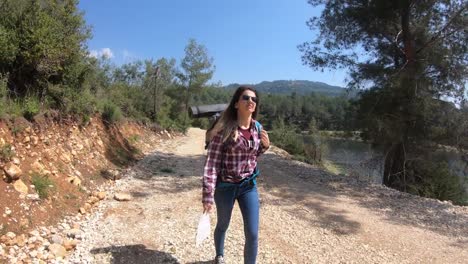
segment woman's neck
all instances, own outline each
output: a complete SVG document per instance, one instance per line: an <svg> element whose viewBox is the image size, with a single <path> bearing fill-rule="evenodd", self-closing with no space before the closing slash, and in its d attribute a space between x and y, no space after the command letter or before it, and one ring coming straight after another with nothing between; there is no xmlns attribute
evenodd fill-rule
<svg viewBox="0 0 468 264"><path fill-rule="evenodd" d="M250 115L244 116L238 115L237 122L239 127L245 129L249 128L252 120L252 116Z"/></svg>

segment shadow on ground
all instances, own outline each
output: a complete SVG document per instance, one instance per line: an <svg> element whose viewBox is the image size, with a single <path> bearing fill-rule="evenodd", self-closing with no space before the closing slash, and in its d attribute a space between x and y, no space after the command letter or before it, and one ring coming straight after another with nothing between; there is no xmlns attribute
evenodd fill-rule
<svg viewBox="0 0 468 264"><path fill-rule="evenodd" d="M359 232L362 225L346 216L350 214L346 209L336 210L328 206L326 202L332 202L342 194L355 200L359 205L379 215L382 219L395 224L410 226L432 231L445 236L449 235L459 237L461 246L468 237L468 214L455 214L451 211L452 205L440 203L430 199L421 199L396 191L376 192L376 186L361 184L354 184L345 176L338 176L326 172L321 168L298 162L293 162L273 153L268 153L259 158L259 166L262 172L258 180L260 187L277 198L267 202L275 206L285 207L289 213L306 220L310 221L312 225L319 226L339 235L349 235ZM136 172L134 177L148 182L147 190L171 193L186 192L195 189L201 189L202 176L205 159L204 155L181 156L160 152L155 152L141 160L134 168ZM169 177L176 178L175 184L163 186L157 182ZM133 195L142 197L148 195L145 190L137 190ZM302 203L300 210L291 210L290 207ZM311 202L310 197L314 198Z"/></svg>
<svg viewBox="0 0 468 264"><path fill-rule="evenodd" d="M99 248L92 249L91 252L93 254L112 254L112 259L110 263L115 264L150 264L161 263L176 264L181 263L176 259L172 255L168 253L155 250L149 249L145 246L141 244L135 244L137 245L114 246Z"/></svg>
<svg viewBox="0 0 468 264"><path fill-rule="evenodd" d="M345 210L338 210L328 207L326 202L334 200L339 193L335 192L327 186L328 181L333 181L333 175L329 174L317 167L301 163L293 163L285 159L272 154L266 154L262 159L260 167L263 174L263 180L260 180L260 184L275 198L266 202L278 206L284 206L289 214L309 222L314 226L318 226L328 230L338 235L349 235L359 232L362 225L358 222L350 219L346 216L348 212Z"/></svg>
<svg viewBox="0 0 468 264"><path fill-rule="evenodd" d="M345 217L346 210L337 211L326 206L325 202L340 195L345 195L356 201L362 207L374 212L384 220L397 225L404 225L432 231L445 236L460 237L457 246L464 246L468 240L468 213L455 213L453 205L432 199L427 199L389 189L363 182L357 182L345 176L339 176L327 173L323 169L297 162L293 164L286 160L273 154L267 154L260 162L260 168L263 168L265 190L277 190L269 193L277 197L277 205L282 206L292 206L300 202L304 203L303 210L289 210L295 216L310 220L312 224L317 224L337 234L351 234L359 231L361 224ZM313 196L319 202L305 202L306 196Z"/></svg>

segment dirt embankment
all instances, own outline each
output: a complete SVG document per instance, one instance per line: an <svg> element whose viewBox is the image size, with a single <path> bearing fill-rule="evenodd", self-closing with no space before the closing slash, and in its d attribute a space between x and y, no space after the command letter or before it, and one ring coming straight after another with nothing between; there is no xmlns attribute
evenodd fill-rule
<svg viewBox="0 0 468 264"><path fill-rule="evenodd" d="M0 203L0 237L10 232L17 234L26 233L38 226L45 226L56 223L66 215L77 213L87 200L89 195L99 186L111 179L118 178L121 169L130 165L144 156L146 152L153 149L156 144L173 136L165 131L156 130L140 124L128 122L124 122L118 125L105 125L100 118L94 117L86 125L71 119L60 119L58 115L50 115L40 116L32 123L20 118L13 121L0 121L0 128Z"/></svg>

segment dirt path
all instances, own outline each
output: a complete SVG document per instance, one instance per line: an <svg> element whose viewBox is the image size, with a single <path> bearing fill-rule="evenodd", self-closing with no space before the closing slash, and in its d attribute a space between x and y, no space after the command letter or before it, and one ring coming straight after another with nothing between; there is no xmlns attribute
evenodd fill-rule
<svg viewBox="0 0 468 264"><path fill-rule="evenodd" d="M346 178L331 175L313 166L290 160L280 149L272 148L260 161L262 174L258 184L261 202L260 235L258 263L465 263L468 258L468 208L404 194L379 186L368 185ZM89 216L87 221L82 223L83 239L75 251L67 260L72 263L210 263L214 253L212 237L199 248L195 247L194 239L197 224L202 208L200 200L202 167L205 157L203 148L204 130L190 129L187 136L170 141L140 162L117 185L115 190L131 193L133 200L126 202L119 202L111 199L103 201L96 212ZM226 263L242 263L243 231L241 213L236 205L228 232L226 244ZM212 216L212 231L215 224L215 212Z"/></svg>

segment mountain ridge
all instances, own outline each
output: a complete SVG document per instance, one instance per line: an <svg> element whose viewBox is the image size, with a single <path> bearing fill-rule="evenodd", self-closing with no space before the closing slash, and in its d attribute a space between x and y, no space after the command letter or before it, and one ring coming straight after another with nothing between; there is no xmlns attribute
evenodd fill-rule
<svg viewBox="0 0 468 264"><path fill-rule="evenodd" d="M344 87L330 85L323 82L316 81L300 80L276 80L272 81L263 81L259 83L255 84L246 84L251 86L260 92L268 94L291 94L294 92L300 95L307 95L313 92L330 96L337 96L346 95L347 91ZM229 90L235 89L243 84L233 83L222 87Z"/></svg>

